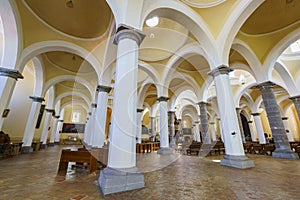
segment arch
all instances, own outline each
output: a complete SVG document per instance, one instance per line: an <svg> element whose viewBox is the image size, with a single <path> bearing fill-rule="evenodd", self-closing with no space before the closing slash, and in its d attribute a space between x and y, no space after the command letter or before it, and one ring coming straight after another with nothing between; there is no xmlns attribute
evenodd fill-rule
<svg viewBox="0 0 300 200"><path fill-rule="evenodd" d="M43 65L40 57L34 57L32 60L34 67L34 77L35 81L34 86L34 96L43 97L43 89L45 82L44 66Z"/></svg>
<svg viewBox="0 0 300 200"><path fill-rule="evenodd" d="M66 102L68 103L63 103L65 104L61 105L61 111L63 108L64 110L66 106L71 105L71 104L77 106L75 105L80 106L86 111L87 114L89 111L89 109L84 103L80 102Z"/></svg>
<svg viewBox="0 0 300 200"><path fill-rule="evenodd" d="M242 86L243 87L239 87L238 91L237 91L235 96L234 98L234 102L236 107L239 107L239 103L241 98L246 92L248 89L252 87L257 85L258 84L254 81L255 82L251 82ZM253 102L252 98L249 95L249 99L250 101L250 97L252 101Z"/></svg>
<svg viewBox="0 0 300 200"><path fill-rule="evenodd" d="M82 98L87 104L88 105L89 105L91 101L85 94L78 92L66 92L64 93L63 93L59 95L55 98L55 100L54 104L55 104L63 98L69 96L76 96Z"/></svg>
<svg viewBox="0 0 300 200"><path fill-rule="evenodd" d="M223 27L217 39L217 43L220 48L218 48L219 50L219 54L222 55L223 63L228 63L229 54L232 42L243 24L250 16L264 1L262 0L254 0L256 1L248 0L244 0L239 2L239 3L236 7L231 13Z"/></svg>
<svg viewBox="0 0 300 200"><path fill-rule="evenodd" d="M192 103L197 103L197 97L193 90L192 90L191 86L186 84L186 85L179 87L174 93L174 94L171 99L169 103L169 110L175 110L175 104L177 100L181 99L181 95L183 95L183 92L187 91L191 91L195 96L194 96L195 98L195 102ZM188 97L192 98L191 96Z"/></svg>
<svg viewBox="0 0 300 200"><path fill-rule="evenodd" d="M143 83L140 89L138 96L138 100L137 104L138 106L136 107L141 108L143 107L143 105L146 95L146 93L148 89L152 84L156 86L151 79L148 79L144 82Z"/></svg>
<svg viewBox="0 0 300 200"><path fill-rule="evenodd" d="M148 2L147 6L144 6L144 9L141 15L140 27L138 28L142 29L145 21L147 17L155 16L167 18L175 21L185 26L204 47L207 51L207 55L211 58L212 64L211 66L219 66L221 62L217 53L217 46L213 37L206 24L197 13L196 13L187 6L180 2L174 1L157 0ZM176 18L173 17L176 16Z"/></svg>
<svg viewBox="0 0 300 200"><path fill-rule="evenodd" d="M92 99L94 99L95 92L93 91L96 91L92 85L86 80L80 77L71 75L61 75L63 76L58 76L52 79L48 80L45 84L45 85L42 95L43 93L43 97L44 96L46 92L49 88L57 83L64 81L68 81L66 80L78 82L85 86L89 91L91 95Z"/></svg>
<svg viewBox="0 0 300 200"><path fill-rule="evenodd" d="M88 61L94 69L99 79L100 75L101 75L100 71L102 64L97 59L94 55L87 50L73 43L65 41L59 40L53 40L49 41L46 41L35 43L29 46L22 51L21 55L16 67L18 70L22 71L26 63L32 58L40 54L51 51L63 51L75 54L80 56L84 59Z"/></svg>
<svg viewBox="0 0 300 200"><path fill-rule="evenodd" d="M0 16L2 23L3 32L4 36L3 41L3 47L1 45L0 48L3 48L3 55L1 56L0 54L0 66L5 68L12 69L16 69L16 63L18 59L23 42L22 43L22 38L21 29L18 29L18 27L21 27L17 15L18 11L13 10L17 10L17 6L15 5L14 1L10 1L6 0L7 1L0 1ZM25 66L26 62L24 65Z"/></svg>

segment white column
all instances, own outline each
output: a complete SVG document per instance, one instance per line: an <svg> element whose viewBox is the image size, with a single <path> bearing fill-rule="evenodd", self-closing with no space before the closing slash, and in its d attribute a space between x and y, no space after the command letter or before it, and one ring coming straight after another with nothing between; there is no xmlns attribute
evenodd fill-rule
<svg viewBox="0 0 300 200"><path fill-rule="evenodd" d="M256 142L256 135L254 130L253 127L254 123L253 125L253 121L248 121L249 129L250 129L251 137L252 142Z"/></svg>
<svg viewBox="0 0 300 200"><path fill-rule="evenodd" d="M32 103L29 115L27 121L25 129L23 138L22 151L23 153L27 153L32 151L32 150L31 146L35 131L35 128L37 121L41 105L41 104L44 100L44 98L42 97L34 97L30 96L33 102Z"/></svg>
<svg viewBox="0 0 300 200"><path fill-rule="evenodd" d="M170 135L171 140L169 145L171 146L169 147L175 148L177 146L175 140L175 123L174 125L175 119L175 111L169 111L168 113L169 121L168 119Z"/></svg>
<svg viewBox="0 0 300 200"><path fill-rule="evenodd" d="M136 143L140 144L141 142L142 144L142 121L143 109L137 109L137 128L136 126L137 130L137 138Z"/></svg>
<svg viewBox="0 0 300 200"><path fill-rule="evenodd" d="M260 117L260 113L253 113L250 115L253 115L254 120L258 136L259 140L259 143L262 144L266 144L266 137L265 139L263 128Z"/></svg>
<svg viewBox="0 0 300 200"><path fill-rule="evenodd" d="M152 142L153 141L155 141L155 117L150 117L151 123L150 121L151 125L150 123L151 129Z"/></svg>
<svg viewBox="0 0 300 200"><path fill-rule="evenodd" d="M98 93L98 97L96 109L96 115L94 133L95 133L93 142L92 146L98 148L100 148L104 146L105 137L107 116L107 110L108 94L111 90L112 88L108 86L100 85L98 85L97 89Z"/></svg>
<svg viewBox="0 0 300 200"><path fill-rule="evenodd" d="M53 146L54 145L56 133L58 121L59 116L54 116L53 121L51 132L50 138L49 145Z"/></svg>
<svg viewBox="0 0 300 200"><path fill-rule="evenodd" d="M8 106L11 99L12 94L15 87L16 81L19 79L23 79L23 77L20 72L16 71L16 70L0 67L0 111L0 131L2 128L2 126L5 118L2 117L2 115L5 109L7 109Z"/></svg>
<svg viewBox="0 0 300 200"><path fill-rule="evenodd" d="M95 134L96 136L95 130L96 114L96 104L92 104L91 107L91 114L89 122L90 122L89 133L90 131L89 135L89 139L87 140L87 144L89 147L93 147L92 146L94 140Z"/></svg>
<svg viewBox="0 0 300 200"><path fill-rule="evenodd" d="M199 121L195 121L195 134L196 136L195 141L200 142L201 142L200 136L199 125Z"/></svg>
<svg viewBox="0 0 300 200"><path fill-rule="evenodd" d="M220 134L222 142L224 143L224 137L222 127L222 123L220 118L216 118L218 119L219 127Z"/></svg>
<svg viewBox="0 0 300 200"><path fill-rule="evenodd" d="M45 109L46 111L44 123L42 133L40 142L41 140L42 144L42 148L46 148L47 142L48 133L48 129L50 125L52 113L55 111L52 109Z"/></svg>
<svg viewBox="0 0 300 200"><path fill-rule="evenodd" d="M91 122L90 124L91 119L90 121L91 117L91 112L89 112L88 115L87 119L86 124L84 135L84 136L83 140L85 145L88 145L88 143L90 140L90 126Z"/></svg>
<svg viewBox="0 0 300 200"><path fill-rule="evenodd" d="M63 123L63 119L58 119L57 127L56 131L55 138L54 142L57 144L61 143L60 142L60 132L62 129Z"/></svg>
<svg viewBox="0 0 300 200"><path fill-rule="evenodd" d="M289 124L288 117L282 117L282 120L286 131L287 137L289 142L294 142L294 139L290 130L290 125Z"/></svg>
<svg viewBox="0 0 300 200"><path fill-rule="evenodd" d="M254 167L254 162L245 156L245 155L237 117L231 87L228 73L230 69L223 65L211 71L210 73L214 78L216 90L219 113L221 119L222 125L222 130L224 134L224 141L226 154L222 160L221 159L221 164L224 165L239 168L247 168Z"/></svg>
<svg viewBox="0 0 300 200"><path fill-rule="evenodd" d="M215 130L215 123L214 122L210 122L211 133L212 137L212 141L217 141Z"/></svg>
<svg viewBox="0 0 300 200"><path fill-rule="evenodd" d="M157 100L159 101L160 117L160 149L156 152L159 154L171 154L172 152L172 151L169 146L169 142L168 125L168 109L167 102L169 98L167 97L159 97Z"/></svg>
<svg viewBox="0 0 300 200"><path fill-rule="evenodd" d="M145 36L138 31L124 27L118 29L115 39L115 42L118 46L116 68L116 74L114 92L112 115L112 125L111 138L108 159L108 167L116 169L125 168L132 168L136 166L136 121L137 99L137 80L138 58L138 46L144 37Z"/></svg>

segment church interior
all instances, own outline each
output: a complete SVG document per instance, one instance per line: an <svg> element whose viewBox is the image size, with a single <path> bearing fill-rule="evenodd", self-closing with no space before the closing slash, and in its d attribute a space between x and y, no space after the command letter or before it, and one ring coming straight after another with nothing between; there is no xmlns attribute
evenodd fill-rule
<svg viewBox="0 0 300 200"><path fill-rule="evenodd" d="M0 199L118 199L299 199L300 169L300 7L300 0L74 0L0 0L0 190Z"/></svg>

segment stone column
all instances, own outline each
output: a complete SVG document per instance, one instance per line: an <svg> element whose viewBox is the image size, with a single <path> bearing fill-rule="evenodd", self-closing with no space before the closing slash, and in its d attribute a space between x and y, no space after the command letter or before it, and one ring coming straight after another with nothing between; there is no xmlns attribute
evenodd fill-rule
<svg viewBox="0 0 300 200"><path fill-rule="evenodd" d="M108 86L100 85L98 85L97 89L98 93L98 97L96 109L96 118L94 130L95 136L94 134L94 139L92 145L92 146L96 148L100 148L104 146L105 137L106 133L107 109L108 95L110 92L112 88Z"/></svg>
<svg viewBox="0 0 300 200"><path fill-rule="evenodd" d="M49 146L54 146L56 133L58 122L58 120L60 116L52 116L54 117L53 120L52 128L50 137Z"/></svg>
<svg viewBox="0 0 300 200"><path fill-rule="evenodd" d="M49 129L48 131L50 125L52 114L55 111L52 109L47 109L46 107L45 111L46 110L45 118L43 128L40 142L42 142L42 146L41 147L42 149L46 149L47 147L47 141L48 133Z"/></svg>
<svg viewBox="0 0 300 200"><path fill-rule="evenodd" d="M145 36L142 32L133 28L124 25L120 25L117 30L114 43L118 45L116 67L116 74L114 92L111 128L112 126L110 141L107 167L100 173L99 184L104 195L112 193L135 189L144 187L144 178L143 174L139 173L136 166L136 131L137 97L137 81L138 59L138 47Z"/></svg>
<svg viewBox="0 0 300 200"><path fill-rule="evenodd" d="M210 122L211 132L212 137L212 141L217 141L215 130L215 122Z"/></svg>
<svg viewBox="0 0 300 200"><path fill-rule="evenodd" d="M88 148L92 148L92 145L94 140L95 134L96 136L95 130L96 114L96 109L97 105L94 103L92 103L91 106L91 113L89 123L90 121L89 133L90 131L89 135L89 139L87 140L87 144Z"/></svg>
<svg viewBox="0 0 300 200"><path fill-rule="evenodd" d="M284 126L281 117L280 113L273 90L273 86L274 84L270 82L266 82L259 85L258 86L262 94L262 96L269 123L271 128L276 148L274 152L273 151L272 156L278 158L295 159L299 159L299 156L291 150L291 148L289 144L288 139L286 135Z"/></svg>
<svg viewBox="0 0 300 200"><path fill-rule="evenodd" d="M23 142L21 152L24 153L28 153L33 151L33 150L31 146L35 131L35 128L40 110L41 104L44 100L45 101L43 97L36 97L30 96L29 98L33 100L31 107L29 115L27 121L24 133L23 140L22 140Z"/></svg>
<svg viewBox="0 0 300 200"><path fill-rule="evenodd" d="M195 121L195 141L200 142L201 142L200 136L199 125L199 121Z"/></svg>
<svg viewBox="0 0 300 200"><path fill-rule="evenodd" d="M293 102L298 116L299 121L300 119L300 94L299 96L295 96L290 98Z"/></svg>
<svg viewBox="0 0 300 200"><path fill-rule="evenodd" d="M143 111L145 110L141 109L137 109L137 138L136 143L141 144L142 142L142 119Z"/></svg>
<svg viewBox="0 0 300 200"><path fill-rule="evenodd" d="M222 127L222 123L220 118L217 118L219 125L219 129L222 143L223 142L224 144L224 137Z"/></svg>
<svg viewBox="0 0 300 200"><path fill-rule="evenodd" d="M256 128L259 141L260 144L266 144L266 140L264 134L264 132L262 124L260 117L260 113L253 113L250 115L253 115L254 120Z"/></svg>
<svg viewBox="0 0 300 200"><path fill-rule="evenodd" d="M233 96L230 83L229 76L228 74L230 69L223 65L211 71L209 74L213 76L215 84L216 90L219 113L221 119L223 136L224 136L224 142L226 154L222 160L221 158L221 165L229 166L239 168L249 168L254 167L254 162L245 156L244 150L242 142L241 135L239 131L239 127L234 104Z"/></svg>
<svg viewBox="0 0 300 200"><path fill-rule="evenodd" d="M5 110L8 106L11 99L12 94L15 87L16 82L18 79L22 79L24 78L19 71L2 67L0 67L0 111L0 131L2 128L3 122L5 118L2 115Z"/></svg>
<svg viewBox="0 0 300 200"><path fill-rule="evenodd" d="M290 130L289 122L288 121L288 117L282 117L282 119L285 129L286 134L289 142L294 142L294 139Z"/></svg>
<svg viewBox="0 0 300 200"><path fill-rule="evenodd" d="M151 122L150 120L151 131L152 141L153 143L155 140L155 117L150 117Z"/></svg>
<svg viewBox="0 0 300 200"><path fill-rule="evenodd" d="M173 150L169 147L169 143L168 124L168 110L167 101L170 99L167 97L163 97L163 96L156 99L159 101L160 117L160 149L156 152L159 154L172 154L173 152Z"/></svg>
<svg viewBox="0 0 300 200"><path fill-rule="evenodd" d="M209 130L208 124L207 109L207 103L205 102L200 102L198 103L200 110L200 118L202 129L202 136L203 144L211 144L211 140Z"/></svg>
<svg viewBox="0 0 300 200"><path fill-rule="evenodd" d="M170 145L171 148L175 148L177 146L175 142L175 123L174 125L175 121L175 111L169 111L168 113L168 117L169 121L168 119L169 124L170 138L171 138Z"/></svg>
<svg viewBox="0 0 300 200"><path fill-rule="evenodd" d="M88 115L85 129L83 142L86 147L89 146L88 144L90 140L91 134L90 128L91 126L91 114L93 113L89 112Z"/></svg>
<svg viewBox="0 0 300 200"><path fill-rule="evenodd" d="M242 121L240 114L242 109L240 108L236 108L236 112L239 126L242 140L243 143L246 143L244 132L243 128Z"/></svg>
<svg viewBox="0 0 300 200"><path fill-rule="evenodd" d="M250 129L251 137L252 142L256 142L256 136L253 129L253 121L248 121L249 129Z"/></svg>
<svg viewBox="0 0 300 200"><path fill-rule="evenodd" d="M63 119L58 119L57 127L56 132L54 143L56 144L60 144L60 132L62 128L63 124Z"/></svg>

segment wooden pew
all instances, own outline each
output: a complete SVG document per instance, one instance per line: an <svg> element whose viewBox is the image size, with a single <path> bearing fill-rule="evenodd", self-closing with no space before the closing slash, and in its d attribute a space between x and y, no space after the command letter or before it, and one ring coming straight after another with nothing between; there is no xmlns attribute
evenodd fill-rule
<svg viewBox="0 0 300 200"><path fill-rule="evenodd" d="M187 155L193 155L191 154L199 155L200 150L202 143L198 142L192 142L191 144L186 150Z"/></svg>
<svg viewBox="0 0 300 200"><path fill-rule="evenodd" d="M72 151L69 149L63 149L62 151L59 165L58 172L65 171L66 171L68 166L68 162L84 163L88 163L89 164L90 172L91 173L97 170L98 163L97 159L93 156L91 154L89 151L85 150Z"/></svg>

